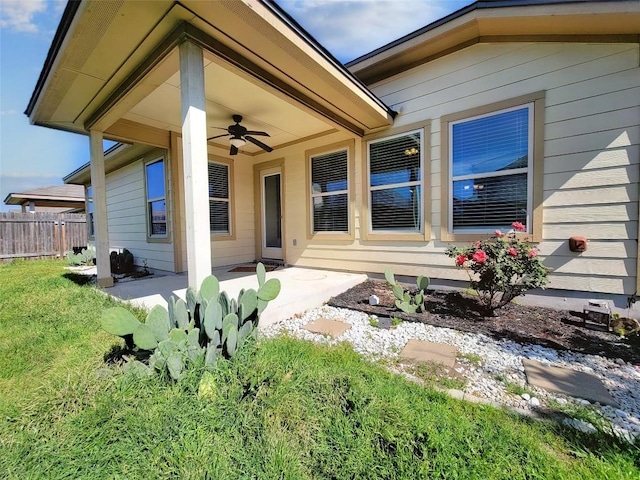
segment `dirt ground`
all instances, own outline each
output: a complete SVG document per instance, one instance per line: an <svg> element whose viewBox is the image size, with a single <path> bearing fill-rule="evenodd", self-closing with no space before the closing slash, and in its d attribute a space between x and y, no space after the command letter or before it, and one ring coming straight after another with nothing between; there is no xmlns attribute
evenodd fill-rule
<svg viewBox="0 0 640 480"><path fill-rule="evenodd" d="M615 359L619 358L637 365L640 364L640 348L631 345L617 334L606 331L606 326L592 325L588 328L583 325L581 313L527 306L518 303L517 300L498 310L495 317L483 317L476 297L460 292L429 290L426 296L426 313L406 314L396 309L394 297L390 287L382 280L368 280L330 300L328 305L356 310L382 317L396 317L409 321L421 322L435 326L450 328L465 332L484 334L496 339L507 338L516 342L534 344L561 350L569 350L582 353L599 355ZM369 297L374 294L380 298L380 304L375 306L369 305Z"/></svg>

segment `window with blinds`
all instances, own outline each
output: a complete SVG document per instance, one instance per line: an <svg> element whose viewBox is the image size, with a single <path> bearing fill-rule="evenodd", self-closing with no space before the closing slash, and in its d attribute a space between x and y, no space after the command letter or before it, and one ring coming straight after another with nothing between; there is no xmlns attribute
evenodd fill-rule
<svg viewBox="0 0 640 480"><path fill-rule="evenodd" d="M91 185L86 186L85 195L86 193L86 213L87 223L88 237L92 239L95 238L95 226L94 211L93 194L93 190Z"/></svg>
<svg viewBox="0 0 640 480"><path fill-rule="evenodd" d="M497 229L510 230L512 222L519 222L525 225L530 233L531 191L530 173L532 160L533 116L533 103L457 122L450 123L450 168L451 176L449 205L451 229L455 233L470 231L493 231Z"/></svg>
<svg viewBox="0 0 640 480"><path fill-rule="evenodd" d="M148 233L149 237L162 237L167 235L166 199L165 192L165 180L164 159L145 164L147 207Z"/></svg>
<svg viewBox="0 0 640 480"><path fill-rule="evenodd" d="M393 232L421 232L423 227L422 196L423 146L422 130L405 133L368 142L369 180L370 229L374 232L388 231Z"/></svg>
<svg viewBox="0 0 640 480"><path fill-rule="evenodd" d="M231 235L230 216L230 208L229 165L218 163L208 163L208 170L209 201L210 205L210 230L212 234L223 235Z"/></svg>
<svg viewBox="0 0 640 480"><path fill-rule="evenodd" d="M348 167L348 153L346 149L310 157L311 167L311 189L312 229L313 233L322 232L332 232L345 233L349 231Z"/></svg>

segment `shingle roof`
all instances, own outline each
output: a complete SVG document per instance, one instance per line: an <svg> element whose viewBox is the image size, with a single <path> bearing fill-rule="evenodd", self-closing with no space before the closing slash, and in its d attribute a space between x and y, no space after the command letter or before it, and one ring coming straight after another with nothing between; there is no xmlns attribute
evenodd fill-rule
<svg viewBox="0 0 640 480"><path fill-rule="evenodd" d="M19 205L25 200L36 200L34 199L45 200L74 201L85 201L84 185L68 184L44 187L23 192L9 193L3 202L8 205Z"/></svg>

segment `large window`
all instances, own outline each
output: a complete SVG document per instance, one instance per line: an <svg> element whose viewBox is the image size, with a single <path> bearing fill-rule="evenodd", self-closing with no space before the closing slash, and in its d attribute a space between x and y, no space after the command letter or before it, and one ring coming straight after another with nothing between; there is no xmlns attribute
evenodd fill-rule
<svg viewBox="0 0 640 480"><path fill-rule="evenodd" d="M521 222L531 233L531 212L532 206L531 183L533 136L533 104L527 104L449 123L449 159L450 163L449 204L449 223L452 233L492 232L497 229L510 230L512 222Z"/></svg>
<svg viewBox="0 0 640 480"><path fill-rule="evenodd" d="M230 167L226 164L209 162L208 167L209 202L210 206L210 230L213 235L231 235L231 221Z"/></svg>
<svg viewBox="0 0 640 480"><path fill-rule="evenodd" d="M87 229L88 237L91 239L95 238L95 226L94 211L93 194L93 190L91 185L86 186L86 207Z"/></svg>
<svg viewBox="0 0 640 480"><path fill-rule="evenodd" d="M348 152L346 148L334 152L317 155L310 157L311 187L312 233L322 232L347 233L349 229L348 160Z"/></svg>
<svg viewBox="0 0 640 480"><path fill-rule="evenodd" d="M145 165L147 213L148 227L148 233L149 237L167 237L167 214L166 209L165 178L164 159L159 159Z"/></svg>
<svg viewBox="0 0 640 480"><path fill-rule="evenodd" d="M368 142L369 222L371 232L412 233L421 233L423 229L423 151L422 129Z"/></svg>

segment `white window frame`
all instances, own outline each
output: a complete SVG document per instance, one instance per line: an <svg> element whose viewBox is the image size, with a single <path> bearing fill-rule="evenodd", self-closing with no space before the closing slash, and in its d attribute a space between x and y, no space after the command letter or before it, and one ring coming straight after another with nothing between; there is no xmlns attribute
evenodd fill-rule
<svg viewBox="0 0 640 480"><path fill-rule="evenodd" d="M321 235L348 234L350 229L351 221L351 211L350 207L351 203L350 184L351 169L350 162L351 161L349 149L347 146L325 151L311 155L308 157L309 178L310 186L309 184L310 198L309 206L310 230L312 235ZM345 177L346 185L346 189L329 192L315 192L313 184L313 159L324 156L344 151L346 155L345 159L347 168ZM347 230L328 230L316 231L315 226L314 205L317 199L343 194L347 195Z"/></svg>
<svg viewBox="0 0 640 480"><path fill-rule="evenodd" d="M210 235L213 237L233 237L232 202L232 175L231 171L232 165L228 163L209 159L208 164L208 174L207 181L209 178L209 165L214 164L220 165L226 167L227 192L228 196L227 198L221 197L208 197L208 201L221 201L227 203L228 215L227 231L216 231L212 230L211 220L210 223Z"/></svg>
<svg viewBox="0 0 640 480"><path fill-rule="evenodd" d="M367 173L366 184L369 208L368 215L368 231L369 235L408 235L416 234L423 235L425 231L426 212L425 211L425 180L426 173L424 156L425 152L425 132L423 128L419 128L406 131L396 134L373 139L366 142L367 164ZM420 180L409 182L390 184L372 187L371 182L370 148L373 144L415 134L419 133L420 143L420 147L419 151L420 159ZM420 230L405 230L401 229L397 230L385 229L373 230L373 205L372 192L375 191L414 186L420 187L421 195L419 203L420 207Z"/></svg>
<svg viewBox="0 0 640 480"><path fill-rule="evenodd" d="M527 203L526 226L526 233L532 233L533 191L534 133L535 128L534 119L534 113L535 101L523 104L457 120L448 123L448 170L449 174L448 183L448 230L450 234L484 234L494 232L498 226L488 226L484 228L475 228L453 229L453 182L457 181L515 175L525 173L527 174ZM523 109L528 108L528 158L527 167L496 172L453 176L453 129L455 125L514 111Z"/></svg>
<svg viewBox="0 0 640 480"><path fill-rule="evenodd" d="M165 156L160 156L144 163L144 177L145 181L144 185L145 191L145 201L147 225L147 238L151 240L154 239L167 239L169 234L169 206L167 200L167 168ZM147 168L151 165L162 161L163 173L163 191L164 195L159 197L149 198ZM165 234L152 234L152 223L153 221L151 209L151 203L158 201L165 201Z"/></svg>

